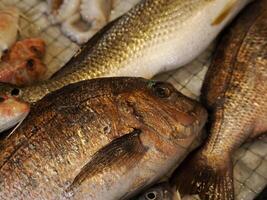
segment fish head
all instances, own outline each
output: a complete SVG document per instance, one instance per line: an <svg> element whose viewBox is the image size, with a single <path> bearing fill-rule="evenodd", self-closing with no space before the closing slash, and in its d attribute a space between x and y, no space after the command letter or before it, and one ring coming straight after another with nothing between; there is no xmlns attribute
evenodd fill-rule
<svg viewBox="0 0 267 200"><path fill-rule="evenodd" d="M45 52L45 43L43 39L39 38L30 38L32 39L28 39L24 40L24 43L25 47L29 49L36 57L41 59L44 56Z"/></svg>
<svg viewBox="0 0 267 200"><path fill-rule="evenodd" d="M132 106L135 114L146 127L152 127L155 132L163 138L172 141L179 142L179 141L191 143L191 141L201 134L201 131L207 119L207 113L205 109L196 101L189 98L182 94L178 91L170 83L158 81L153 81L149 80L145 82L142 88L131 92L128 97L128 103Z"/></svg>
<svg viewBox="0 0 267 200"><path fill-rule="evenodd" d="M14 126L18 123L24 120L28 114L30 110L29 104L26 103L19 100L15 97L9 97L4 95L0 95L0 132L1 132L10 128Z"/></svg>
<svg viewBox="0 0 267 200"><path fill-rule="evenodd" d="M132 199L133 200L179 200L180 198L178 194L175 190L175 189L170 187L169 184L165 183L160 183L158 184L153 186L142 193L137 197Z"/></svg>

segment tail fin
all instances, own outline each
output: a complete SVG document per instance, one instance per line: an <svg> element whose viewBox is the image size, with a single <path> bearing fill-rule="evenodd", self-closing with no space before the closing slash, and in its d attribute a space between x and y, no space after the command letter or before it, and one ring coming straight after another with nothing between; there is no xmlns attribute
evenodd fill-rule
<svg viewBox="0 0 267 200"><path fill-rule="evenodd" d="M176 186L181 195L194 194L198 194L201 200L234 200L233 175L233 169L231 160L230 156L227 158L217 158L204 156L201 150L197 152L193 152L181 165L174 173L174 176L172 177L171 184Z"/></svg>

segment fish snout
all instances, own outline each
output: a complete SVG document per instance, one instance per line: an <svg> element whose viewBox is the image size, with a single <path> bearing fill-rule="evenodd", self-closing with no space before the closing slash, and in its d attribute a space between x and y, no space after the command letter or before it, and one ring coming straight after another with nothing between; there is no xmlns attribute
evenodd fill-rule
<svg viewBox="0 0 267 200"><path fill-rule="evenodd" d="M14 97L10 97L2 95L1 97L0 95L0 132L4 131L14 126L18 123L22 121L23 121L28 114L30 110L30 108L29 104L21 101Z"/></svg>
<svg viewBox="0 0 267 200"><path fill-rule="evenodd" d="M205 108L197 102L194 101L194 103L191 108L185 112L178 112L175 117L176 121L180 122L178 124L177 122L173 128L173 135L174 139L183 140L190 140L190 141L196 137L198 137L205 124L207 120L207 112Z"/></svg>

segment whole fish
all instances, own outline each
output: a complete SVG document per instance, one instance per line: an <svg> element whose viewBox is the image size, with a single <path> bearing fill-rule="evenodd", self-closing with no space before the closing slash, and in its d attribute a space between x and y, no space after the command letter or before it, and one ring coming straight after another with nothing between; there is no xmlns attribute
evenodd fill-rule
<svg viewBox="0 0 267 200"><path fill-rule="evenodd" d="M35 102L47 94L60 88L68 84L93 78L108 76L139 76L149 78L160 72L172 69L185 64L192 60L204 50L225 26L250 0L147 0L143 0L128 12L108 26L99 34L82 47L80 52L71 59L59 73L54 76L51 80L36 86L21 88L19 93L22 100L29 102ZM9 96L13 89L5 86L0 88L0 93L6 92Z"/></svg>
<svg viewBox="0 0 267 200"><path fill-rule="evenodd" d="M21 41L16 42L10 49L3 58L3 60L0 64L0 82L8 83L16 85L29 85L42 79L44 76L47 69L41 60L44 56L45 52L45 44L43 40L39 38L31 38L29 39L25 39Z"/></svg>
<svg viewBox="0 0 267 200"><path fill-rule="evenodd" d="M183 194L198 194L202 200L230 200L234 199L233 174L231 157L233 153L241 144L250 139L254 138L267 131L267 29L267 0L256 1L256 2L245 10L224 35L216 51L214 60L206 76L202 90L202 100L210 112L210 127L209 136L205 144L197 151L190 156L185 161L177 170L172 182L178 186L178 190Z"/></svg>
<svg viewBox="0 0 267 200"><path fill-rule="evenodd" d="M65 199L110 200L125 199L130 197L143 188L154 183L176 165L187 154L192 142L200 134L207 117L206 111L199 103L184 96L168 83L152 81L139 78L103 78L84 81L69 85L46 96L32 107L31 113L22 124L9 138L1 142L0 149L0 199Z"/></svg>
<svg viewBox="0 0 267 200"><path fill-rule="evenodd" d="M16 98L14 97L0 96L0 131L1 132L14 126L18 123L23 121L28 114L30 109L30 106L26 103L22 102ZM5 127L3 130L1 127Z"/></svg>
<svg viewBox="0 0 267 200"><path fill-rule="evenodd" d="M162 182L164 183L160 183L153 186L144 192L142 193L137 197L130 199L133 200L181 200L181 199L175 189L170 186L168 182Z"/></svg>

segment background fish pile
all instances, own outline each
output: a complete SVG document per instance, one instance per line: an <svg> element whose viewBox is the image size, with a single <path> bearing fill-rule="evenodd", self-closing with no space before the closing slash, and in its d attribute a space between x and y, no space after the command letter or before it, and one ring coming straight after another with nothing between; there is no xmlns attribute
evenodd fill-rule
<svg viewBox="0 0 267 200"><path fill-rule="evenodd" d="M34 37L34 34L38 35L44 39L47 45L47 53L44 59L44 63L47 64L48 68L46 75L47 78L51 76L54 72L59 70L79 49L78 45L74 43L61 33L59 26L51 26L46 14L47 6L46 1L36 0L2 0L0 4L15 5L31 20L21 19L20 24L20 28L22 31L22 37L30 35ZM234 154L234 175L235 193L236 199L241 200L252 199L263 189L267 182L267 138L263 139L263 140L245 144ZM210 61L214 47L213 43L205 52L192 62L184 67L172 72L165 73L154 78L170 82L180 91L191 98L198 99L202 83L207 70L210 64ZM111 14L110 21L128 10L140 0L116 0L114 9ZM31 25L33 21L34 26Z"/></svg>

